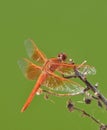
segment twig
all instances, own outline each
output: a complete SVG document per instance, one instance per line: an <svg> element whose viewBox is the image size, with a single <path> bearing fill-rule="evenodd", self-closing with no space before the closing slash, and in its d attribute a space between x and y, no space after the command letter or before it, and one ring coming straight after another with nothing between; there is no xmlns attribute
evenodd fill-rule
<svg viewBox="0 0 107 130"><path fill-rule="evenodd" d="M70 99L69 99L67 103L67 107L70 112L74 111L75 110L82 113L82 115L83 115L89 118L99 125L100 130L107 130L107 125L102 123L93 116L86 112L86 111L79 108L75 106L74 105ZM41 89L41 93L46 94L45 96L47 96L44 98L48 99L49 98L48 95L50 95L60 97L64 97L69 96L67 97L75 96L73 95L72 95L69 93L64 94L58 93L53 92L53 91ZM51 101L53 102L52 99Z"/></svg>
<svg viewBox="0 0 107 130"><path fill-rule="evenodd" d="M84 91L88 91L89 89L92 90L97 97L99 101L100 99L101 103L102 101L103 103L106 107L107 110L107 99L103 96L104 95L100 93L98 89L89 82L86 78L87 77L83 77L85 76L81 74L78 70L79 69L74 69L75 73L75 79L77 77L83 82L84 82L87 87L87 88L84 89ZM64 78L72 78L72 74L71 76L67 76L65 77L64 75ZM74 76L73 75L73 77L74 77Z"/></svg>
<svg viewBox="0 0 107 130"><path fill-rule="evenodd" d="M94 117L88 113L86 111L74 106L74 105L71 100L68 100L67 105L68 110L71 112L75 110L81 113L83 113L81 114L89 118L99 125L100 126L100 130L107 130L107 125L106 125L102 123Z"/></svg>
<svg viewBox="0 0 107 130"><path fill-rule="evenodd" d="M103 125L101 122L91 115L85 111L79 108L75 107L74 108L74 109L80 112L84 115L91 119L99 125Z"/></svg>

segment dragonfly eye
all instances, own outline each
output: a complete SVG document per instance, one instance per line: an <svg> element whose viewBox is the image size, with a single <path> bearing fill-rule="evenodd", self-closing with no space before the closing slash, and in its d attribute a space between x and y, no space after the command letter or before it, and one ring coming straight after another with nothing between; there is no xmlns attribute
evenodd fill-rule
<svg viewBox="0 0 107 130"><path fill-rule="evenodd" d="M65 61L67 59L67 55L64 53L60 53L59 55L58 53L58 57L61 61Z"/></svg>

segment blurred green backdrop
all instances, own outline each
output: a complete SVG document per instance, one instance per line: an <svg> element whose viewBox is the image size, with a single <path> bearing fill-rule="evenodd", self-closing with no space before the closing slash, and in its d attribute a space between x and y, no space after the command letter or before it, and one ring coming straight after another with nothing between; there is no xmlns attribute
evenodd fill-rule
<svg viewBox="0 0 107 130"><path fill-rule="evenodd" d="M44 51L48 57L52 57L56 56L60 52L65 52L78 63L81 63L85 59L89 62L87 63L95 66L97 70L97 75L89 77L90 81L94 84L94 83L99 82L99 88L103 94L107 97L107 61L106 57L107 53L107 0L88 0L90 1L82 0L16 0L1 0L0 3L0 62L0 74L1 78L0 83L0 129L7 130L44 130L42 129L51 130L59 129L63 130L67 129L82 130L97 130L98 126L90 120L86 118L81 117L81 114L77 112L69 113L66 108L66 99L53 97L55 104L52 103L43 99L43 96L37 96L33 101L28 109L23 113L19 112L35 83L30 81L26 80L22 74L17 64L17 60L23 57L27 57L27 55L23 43L27 38L31 38L37 43L38 47ZM79 107L86 109L90 113L98 118L105 123L107 123L107 112L104 110L97 107L96 103L92 103L92 104L88 106L84 104L78 104ZM79 95L76 99L75 96L73 99L78 101L83 98Z"/></svg>

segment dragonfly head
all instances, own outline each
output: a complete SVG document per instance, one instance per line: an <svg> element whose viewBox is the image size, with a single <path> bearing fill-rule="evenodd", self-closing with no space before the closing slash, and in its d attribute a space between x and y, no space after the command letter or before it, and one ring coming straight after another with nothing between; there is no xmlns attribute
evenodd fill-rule
<svg viewBox="0 0 107 130"><path fill-rule="evenodd" d="M65 61L67 59L67 55L64 53L59 53L57 58L61 61Z"/></svg>

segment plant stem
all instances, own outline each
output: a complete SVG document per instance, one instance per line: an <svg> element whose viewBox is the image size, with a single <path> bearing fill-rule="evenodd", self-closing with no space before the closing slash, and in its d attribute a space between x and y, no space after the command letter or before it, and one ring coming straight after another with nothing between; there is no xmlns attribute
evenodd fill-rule
<svg viewBox="0 0 107 130"><path fill-rule="evenodd" d="M84 89L84 92L89 90L93 91L95 95L98 99L99 100L102 102L103 102L103 103L106 107L107 110L107 99L102 95L104 94L101 94L97 88L98 87L96 87L89 82L84 75L81 74L78 70L79 69L74 69L75 73L75 76L70 75L72 76L65 76L63 75L64 78L77 78L77 77L83 82L84 82L87 87L87 88Z"/></svg>

